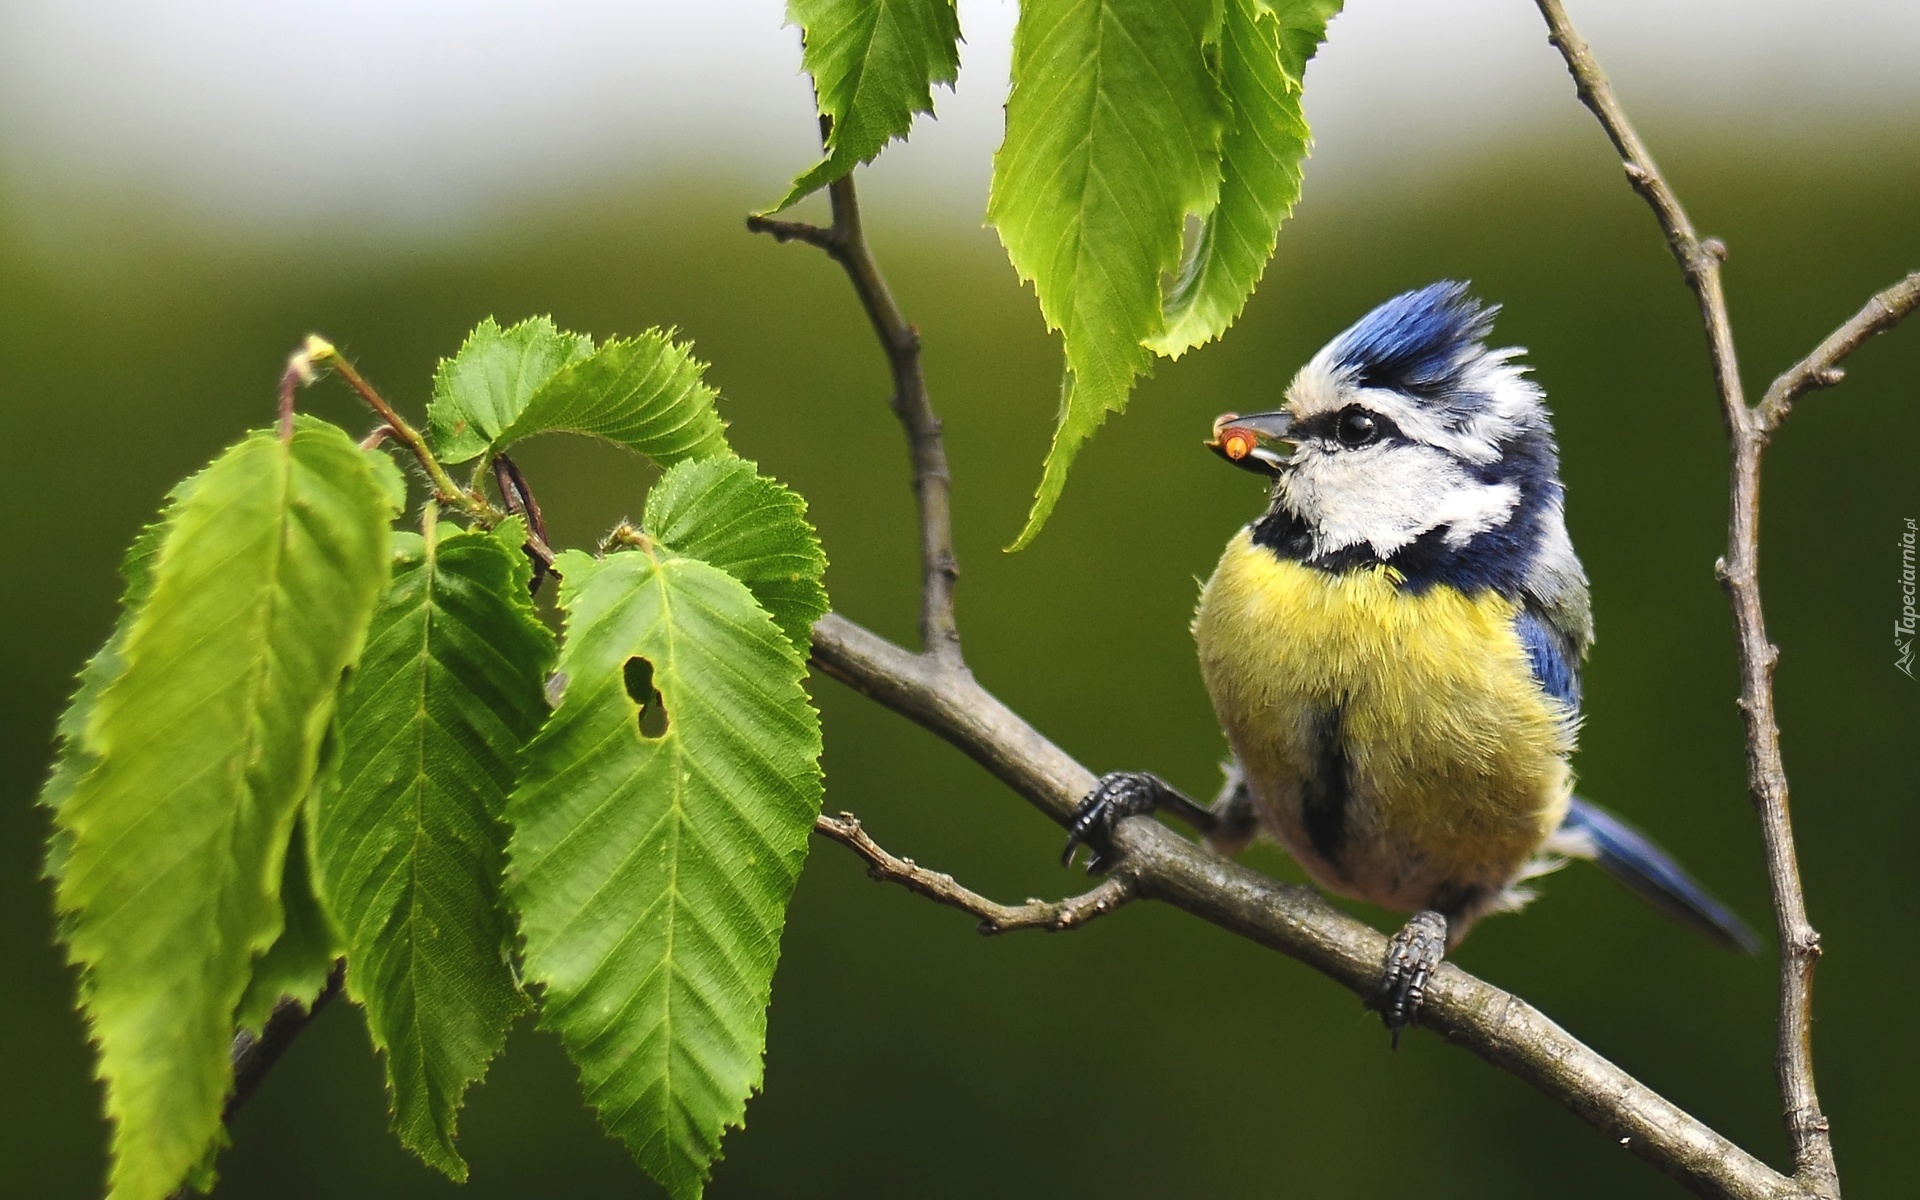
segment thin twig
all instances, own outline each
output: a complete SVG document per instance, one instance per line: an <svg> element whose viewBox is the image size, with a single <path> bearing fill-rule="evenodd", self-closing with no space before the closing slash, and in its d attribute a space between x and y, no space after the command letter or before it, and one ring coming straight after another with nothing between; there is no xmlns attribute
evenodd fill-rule
<svg viewBox="0 0 1920 1200"><path fill-rule="evenodd" d="M941 423L931 406L921 365L921 345L917 329L907 321L895 301L866 240L853 178L850 173L828 186L834 224L827 227L750 215L747 227L782 242L799 241L823 250L846 271L888 359L894 386L892 408L907 435L919 518L922 566L920 626L923 649L942 662L957 666L963 661L954 614L954 592L959 572L951 532L950 476L944 448Z"/></svg>
<svg viewBox="0 0 1920 1200"><path fill-rule="evenodd" d="M1814 351L1775 380L1754 410L1754 421L1764 437L1772 434L1788 415L1794 402L1809 392L1837 385L1845 377L1840 364L1871 338L1891 329L1920 306L1920 271L1914 272L1869 300L1856 315L1829 335Z"/></svg>
<svg viewBox="0 0 1920 1200"><path fill-rule="evenodd" d="M842 252L839 235L835 229L801 221L783 220L756 214L747 217L747 226L750 231L769 235L777 242L784 244L797 241L818 248L838 260Z"/></svg>
<svg viewBox="0 0 1920 1200"><path fill-rule="evenodd" d="M461 487L444 468L422 434L406 421L330 342L311 334L302 348L291 357L281 382L281 428L283 440L291 436L294 391L299 385L313 382L317 366L326 365L334 369L383 421L361 444L364 449L374 449L390 438L405 447L428 477L437 501L458 508L483 528L492 528L511 514L526 516L530 531L524 549L535 565L533 585L536 591L542 574L551 572L555 556L547 540L542 516L523 475L505 454L493 456L496 472L504 461L504 476L498 476L507 512L493 507L475 487Z"/></svg>
<svg viewBox="0 0 1920 1200"><path fill-rule="evenodd" d="M912 860L894 856L876 843L852 814L843 812L837 818L823 814L816 818L815 831L848 847L868 863L868 874L877 881L895 883L943 905L957 908L979 918L978 931L984 935L995 935L1019 929L1038 928L1053 932L1075 929L1128 903L1137 896L1130 875L1116 870L1089 892L1053 903L1032 899L1021 905L1007 907L961 886L951 875L922 868Z"/></svg>
<svg viewBox="0 0 1920 1200"><path fill-rule="evenodd" d="M1700 1195L1757 1200L1807 1196L1806 1191L1620 1069L1520 999L1449 965L1442 965L1430 985L1420 1022L1536 1088ZM977 684L969 673L905 650L836 614L828 614L814 626L812 659L822 671L953 743L1056 822L1066 824L1077 802L1096 783L1094 775ZM1113 833L1118 858L1141 897L1164 901L1315 968L1365 999L1373 995L1386 943L1383 935L1336 909L1308 887L1283 884L1211 853L1151 819L1121 821Z"/></svg>
<svg viewBox="0 0 1920 1200"><path fill-rule="evenodd" d="M316 335L310 335L301 349L291 357L281 382L281 403L283 430L290 431L294 386L313 382L317 367L325 365L337 372L383 421L386 434L406 448L429 477L439 501L465 510L475 520L490 528L505 516L474 491L460 488L440 463L423 436L392 407L330 342Z"/></svg>
<svg viewBox="0 0 1920 1200"><path fill-rule="evenodd" d="M478 473L473 487L461 487L444 468L422 434L403 418L332 344L316 335L310 335L301 350L292 355L280 384L280 428L283 441L291 437L294 393L299 385L313 383L318 365L333 368L383 421L360 444L363 449L375 449L390 438L405 447L428 477L437 501L458 508L481 527L491 529L511 514L526 517L529 535L523 548L534 564L532 587L536 592L544 574L553 573L554 554L547 539L543 516L524 477L506 454L494 454L492 461L506 511L494 508L478 490Z"/></svg>
<svg viewBox="0 0 1920 1200"><path fill-rule="evenodd" d="M1650 205L1699 304L1730 445L1729 549L1715 566L1735 613L1741 676L1740 708L1745 720L1750 794L1759 815L1782 955L1776 1066L1798 1183L1816 1197L1838 1198L1840 1191L1828 1122L1817 1099L1812 1052L1812 979L1821 948L1819 936L1808 920L1793 834L1772 686L1779 651L1767 637L1759 591L1758 555L1761 457L1767 442L1800 394L1839 382L1839 363L1872 336L1889 328L1920 304L1920 272L1878 295L1799 364L1781 376L1757 406L1749 408L1742 385L1719 271L1726 249L1716 240L1699 238L1680 203L1626 117L1590 49L1573 28L1560 0L1535 0L1585 104L1594 113L1622 159L1630 182Z"/></svg>

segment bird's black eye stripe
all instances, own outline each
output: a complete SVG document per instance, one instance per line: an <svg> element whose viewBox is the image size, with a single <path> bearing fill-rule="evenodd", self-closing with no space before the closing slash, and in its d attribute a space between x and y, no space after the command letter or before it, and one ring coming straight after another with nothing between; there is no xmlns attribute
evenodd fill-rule
<svg viewBox="0 0 1920 1200"><path fill-rule="evenodd" d="M1333 441L1345 448L1356 449L1387 439L1401 437L1401 432L1391 419L1362 405L1350 404L1337 411L1320 413L1298 423L1294 428L1294 436Z"/></svg>

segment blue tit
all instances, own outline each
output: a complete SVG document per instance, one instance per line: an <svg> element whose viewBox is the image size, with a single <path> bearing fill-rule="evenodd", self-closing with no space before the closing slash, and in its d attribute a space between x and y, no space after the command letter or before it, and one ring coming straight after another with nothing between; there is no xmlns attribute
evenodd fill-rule
<svg viewBox="0 0 1920 1200"><path fill-rule="evenodd" d="M1415 1017L1431 972L1480 916L1519 908L1532 897L1527 882L1573 857L1589 859L1681 921L1728 945L1755 950L1755 935L1654 844L1620 819L1574 795L1570 762L1580 722L1580 670L1593 639L1586 575L1568 536L1551 416L1513 348L1487 348L1495 312L1447 281L1391 298L1333 339L1294 376L1279 410L1220 418L1209 446L1229 461L1273 479L1268 509L1231 540L1202 593L1193 627L1202 675L1233 755L1221 799L1204 808L1149 774L1108 774L1077 810L1066 853L1088 841L1096 869L1114 820L1163 808L1199 828L1218 852L1236 854L1257 831L1271 833L1324 890L1416 915L1389 943L1376 1004L1394 1034Z"/></svg>

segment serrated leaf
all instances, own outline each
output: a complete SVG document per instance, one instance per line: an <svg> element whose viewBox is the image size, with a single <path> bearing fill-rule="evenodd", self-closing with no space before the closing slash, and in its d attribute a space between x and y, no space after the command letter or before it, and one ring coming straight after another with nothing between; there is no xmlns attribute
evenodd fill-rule
<svg viewBox="0 0 1920 1200"><path fill-rule="evenodd" d="M442 360L435 373L434 397L429 406L429 424L436 454L447 464L461 463L483 454L524 411L540 386L562 367L593 352L591 337L558 330L548 317L534 317L503 329L490 317L474 328L454 358Z"/></svg>
<svg viewBox="0 0 1920 1200"><path fill-rule="evenodd" d="M153 559L158 555L173 508L199 478L195 475L179 485L161 519L143 528L123 558L121 614L106 644L83 666L75 692L57 722L58 751L53 769L39 796L39 804L56 812L79 783L98 763L82 736L102 693L120 674L124 665L122 654L134 617L151 591ZM63 874L71 840L56 816L43 877L56 880ZM64 941L66 914L60 914Z"/></svg>
<svg viewBox="0 0 1920 1200"><path fill-rule="evenodd" d="M1013 548L1028 545L1051 513L1077 450L1111 411L1123 409L1136 377L1150 369L1148 343L1162 332L1161 275L1178 266L1185 217L1207 213L1218 197L1224 101L1207 59L1221 21L1220 0L1024 0L1016 27L1006 135L996 157L988 214L1021 278L1033 282L1047 326L1063 331L1070 382L1031 515Z"/></svg>
<svg viewBox="0 0 1920 1200"><path fill-rule="evenodd" d="M806 519L806 503L800 495L775 480L757 474L755 463L729 457L680 463L666 472L648 494L643 521L645 531L674 551L719 567L743 582L803 656L811 649L811 625L828 610L828 597L821 580L827 563L816 533Z"/></svg>
<svg viewBox="0 0 1920 1200"><path fill-rule="evenodd" d="M530 747L528 768L510 803L509 891L521 916L528 977L545 987L541 1022L560 1033L603 1124L629 1147L645 1170L679 1200L699 1196L726 1127L741 1125L747 1096L761 1084L768 998L785 915L821 798L819 721L801 688L804 662L743 584L715 566L669 552L628 551L599 560L574 552L560 559L567 628L558 669L567 682L556 712ZM640 692L656 722L650 735L630 688Z"/></svg>
<svg viewBox="0 0 1920 1200"><path fill-rule="evenodd" d="M1341 9L1341 0L1225 0L1225 18L1220 41L1220 74L1232 115L1222 143L1222 180L1219 201L1205 219L1198 237L1165 304L1165 329L1151 344L1156 353L1175 357L1224 333L1243 309L1273 254L1280 226L1300 196L1303 165L1312 140L1300 106L1305 66L1325 37L1327 22Z"/></svg>
<svg viewBox="0 0 1920 1200"><path fill-rule="evenodd" d="M221 1102L231 1083L228 1054L236 1008L251 976L252 960L280 934L283 861L296 810L311 781L341 672L357 655L373 603L387 576L390 500L370 461L339 428L302 416L287 444L270 431L251 434L174 492L143 596L110 646L118 663L69 738L68 752L85 772L56 780L57 897L70 958L84 969L82 992L114 1126L111 1186L115 1200L158 1200L181 1182L219 1135Z"/></svg>
<svg viewBox="0 0 1920 1200"><path fill-rule="evenodd" d="M554 653L552 636L533 614L522 526L511 520L497 530L404 540L392 585L374 616L365 652L341 699L342 763L312 809L321 891L348 935L350 996L364 1006L371 1039L384 1056L396 1136L429 1164L460 1181L468 1171L454 1144L463 1093L503 1047L510 1022L527 1007L508 958L510 928L500 898L504 806L522 748L547 715L543 683Z"/></svg>
<svg viewBox="0 0 1920 1200"><path fill-rule="evenodd" d="M598 437L641 454L666 467L685 459L728 453L723 424L715 408L716 392L701 379L706 365L691 356L690 348L655 328L632 338L609 341L591 354L555 372L533 396L522 413L493 440L497 448L546 432L569 432Z"/></svg>
<svg viewBox="0 0 1920 1200"><path fill-rule="evenodd" d="M269 949L254 962L251 979L236 1010L233 1026L258 1035L280 1002L289 1001L309 1010L326 986L336 960L345 953L344 941L337 927L316 898L305 821L297 821L287 851L279 895L285 924Z"/></svg>
<svg viewBox="0 0 1920 1200"><path fill-rule="evenodd" d="M823 160L798 178L774 211L782 210L876 156L892 138L905 138L916 113L933 113L932 84L953 85L957 79L960 32L954 0L788 0L788 20L804 30L803 67L812 77L820 112L831 119Z"/></svg>

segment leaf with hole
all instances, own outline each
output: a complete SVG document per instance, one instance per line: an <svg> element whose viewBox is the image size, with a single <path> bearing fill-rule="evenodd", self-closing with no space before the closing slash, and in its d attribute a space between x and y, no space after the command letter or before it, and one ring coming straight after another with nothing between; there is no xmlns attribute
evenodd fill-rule
<svg viewBox="0 0 1920 1200"><path fill-rule="evenodd" d="M533 613L521 523L509 520L494 532L459 533L443 525L431 540L407 534L399 540L394 578L373 619L365 652L340 704L341 763L312 806L314 840L323 896L346 931L350 953L349 992L365 1009L369 1035L384 1055L396 1135L425 1161L459 1181L468 1171L454 1144L463 1093L502 1048L510 1022L527 1007L509 961L510 928L500 896L504 808L523 746L549 713L542 688L554 654L552 636Z"/></svg>
<svg viewBox="0 0 1920 1200"><path fill-rule="evenodd" d="M132 606L85 682L66 730L65 769L54 778L56 898L71 959L83 969L82 991L113 1126L111 1188L117 1200L156 1200L176 1187L216 1140L231 1075L228 1056L236 1008L251 978L253 962L280 934L283 861L298 806L312 780L342 670L357 656L371 610L387 576L391 482L342 430L302 416L287 443L269 431L251 434L174 491L153 551L140 559Z"/></svg>
<svg viewBox="0 0 1920 1200"><path fill-rule="evenodd" d="M878 155L891 139L906 137L916 113L933 113L932 84L953 85L957 77L960 32L954 0L788 0L788 20L803 29L803 67L812 77L820 112L829 119L824 159L797 179L774 211L784 209Z"/></svg>
<svg viewBox="0 0 1920 1200"><path fill-rule="evenodd" d="M1124 408L1135 379L1150 369L1149 343L1162 333L1161 276L1179 265L1185 218L1210 211L1218 197L1225 102L1209 61L1222 19L1218 0L1025 0L1016 25L1006 136L995 158L988 214L1021 278L1033 282L1047 327L1063 331L1069 383L1063 390L1059 420L1033 507L1014 548L1029 544L1056 505L1073 458L1108 413Z"/></svg>
<svg viewBox="0 0 1920 1200"><path fill-rule="evenodd" d="M744 583L804 656L811 645L811 625L829 609L827 595L821 581L827 563L815 531L806 519L806 500L783 484L758 474L754 463L730 457L680 463L666 472L648 494L643 521L645 532L677 552L716 565Z"/></svg>
<svg viewBox="0 0 1920 1200"><path fill-rule="evenodd" d="M660 548L594 558L575 552L560 557L566 630L557 672L567 680L557 710L530 746L528 767L510 802L509 892L521 917L528 979L544 988L541 1023L559 1032L602 1123L628 1146L646 1171L679 1200L700 1195L726 1128L742 1124L746 1099L761 1083L767 1004L786 911L821 799L819 722L800 685L805 664L743 583L713 565Z"/></svg>

